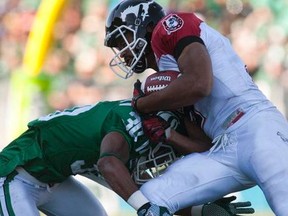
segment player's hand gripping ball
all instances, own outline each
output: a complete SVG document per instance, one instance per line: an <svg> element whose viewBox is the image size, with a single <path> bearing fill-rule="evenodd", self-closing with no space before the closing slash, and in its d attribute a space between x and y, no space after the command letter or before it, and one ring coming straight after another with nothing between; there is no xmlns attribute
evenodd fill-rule
<svg viewBox="0 0 288 216"><path fill-rule="evenodd" d="M142 124L144 132L144 133L152 142L157 143L162 142L166 142L167 137L166 136L166 130L170 127L169 123L156 114L152 114L148 115L142 116ZM175 71L164 71L166 72L162 72L154 73L148 76L141 85L141 91L146 95L148 95L154 92L159 91L167 87L171 82L179 77L180 73Z"/></svg>
<svg viewBox="0 0 288 216"><path fill-rule="evenodd" d="M137 103L140 98L150 94L157 91L161 90L169 85L173 80L177 79L180 75L180 73L175 71L165 71L161 72L157 72L150 75L141 83L138 79L134 84L134 87L132 100L131 104L134 110L138 113L144 116L144 114L140 112L140 111L137 106Z"/></svg>
<svg viewBox="0 0 288 216"><path fill-rule="evenodd" d="M137 80L134 84L133 96L132 98L131 105L136 112L140 114L140 113L137 107L137 103L138 99L145 96L145 94L142 90L141 87L141 83L137 78Z"/></svg>

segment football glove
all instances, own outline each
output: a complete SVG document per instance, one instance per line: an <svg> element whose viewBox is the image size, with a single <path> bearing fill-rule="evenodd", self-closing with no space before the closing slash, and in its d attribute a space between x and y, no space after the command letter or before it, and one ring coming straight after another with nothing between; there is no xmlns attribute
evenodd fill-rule
<svg viewBox="0 0 288 216"><path fill-rule="evenodd" d="M202 209L202 216L208 216L212 215L219 216L241 216L238 214L252 214L256 211L251 207L251 202L247 201L248 202L238 202L232 203L236 198L235 196L231 196L229 197L225 197L214 202L210 203L204 205Z"/></svg>
<svg viewBox="0 0 288 216"><path fill-rule="evenodd" d="M172 215L166 207L159 206L155 204L151 203L147 203L145 204L139 208L137 212L138 216L172 216Z"/></svg>
<svg viewBox="0 0 288 216"><path fill-rule="evenodd" d="M135 111L140 114L142 113L140 112L139 111L137 107L137 103L138 99L145 96L145 94L142 90L141 87L141 83L138 78L137 80L134 84L133 96L132 100L131 105L134 110Z"/></svg>
<svg viewBox="0 0 288 216"><path fill-rule="evenodd" d="M164 142L165 143L167 138L165 133L167 128L169 128L170 124L161 117L156 115L151 115L147 116L147 114L142 120L142 125L144 133L149 139L150 140L154 143Z"/></svg>

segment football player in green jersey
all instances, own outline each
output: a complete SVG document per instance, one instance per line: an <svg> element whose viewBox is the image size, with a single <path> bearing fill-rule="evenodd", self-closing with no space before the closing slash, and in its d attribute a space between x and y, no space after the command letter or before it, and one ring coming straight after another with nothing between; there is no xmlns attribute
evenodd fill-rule
<svg viewBox="0 0 288 216"><path fill-rule="evenodd" d="M55 112L28 123L28 130L3 149L0 155L0 215L27 215L31 216L39 215L39 210L49 215L81 215L90 216L95 215L102 216L107 215L103 207L82 184L75 180L72 175L81 174L103 183L99 174L98 165L100 165L101 170L108 181L109 186L117 192L122 192L121 196L127 201L129 194L137 190L137 185L130 183L131 179L132 162L142 155L148 154L151 145L148 140L143 134L140 117L132 110L130 100L109 102L100 102L95 105L89 105Z"/></svg>
<svg viewBox="0 0 288 216"><path fill-rule="evenodd" d="M130 100L120 100L122 101L100 102L96 104L58 111L30 122L26 131L1 151L0 156L0 216L22 215L39 216L39 210L48 215L78 216L83 215L88 216L93 215L102 216L107 215L103 207L84 185L74 179L73 175L79 174L92 179L99 183L109 187L119 195L138 211L138 215L147 215L143 210L149 205L155 207L159 212L151 212L151 215L169 215L166 209L152 204L144 197L137 199L139 194L138 188L131 177L139 158L147 156L151 159L151 153L157 155L154 150L162 144L152 143L144 136L141 119L132 109ZM178 140L182 135L176 131L186 134L181 126L179 117L171 112L163 112L159 114L174 127L173 133ZM185 143L190 143L194 151L202 151L193 140L184 139ZM157 156L161 161L167 160Z"/></svg>

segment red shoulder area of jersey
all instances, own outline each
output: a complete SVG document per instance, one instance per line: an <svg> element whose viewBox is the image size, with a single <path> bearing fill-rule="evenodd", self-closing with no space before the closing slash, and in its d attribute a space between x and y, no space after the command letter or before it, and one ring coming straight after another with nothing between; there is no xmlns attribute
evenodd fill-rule
<svg viewBox="0 0 288 216"><path fill-rule="evenodd" d="M173 71L165 71L161 72L157 72L150 75L142 82L142 86L141 87L143 92L147 95L148 95L154 92L159 91L163 89L169 85L172 81L176 79L181 75L179 72Z"/></svg>
<svg viewBox="0 0 288 216"><path fill-rule="evenodd" d="M160 60L163 55L174 55L174 51L179 41L185 37L189 37L193 36L200 37L201 35L201 30L200 25L203 21L197 17L194 13L173 13L166 16L158 23L153 31L152 35L151 44L153 50L156 56L157 62Z"/></svg>

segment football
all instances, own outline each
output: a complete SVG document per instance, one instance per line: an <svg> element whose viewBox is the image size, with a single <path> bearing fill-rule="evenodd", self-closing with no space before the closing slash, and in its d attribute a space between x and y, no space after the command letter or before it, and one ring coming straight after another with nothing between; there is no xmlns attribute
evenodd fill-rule
<svg viewBox="0 0 288 216"><path fill-rule="evenodd" d="M172 81L176 79L181 75L179 72L173 71L165 71L161 72L157 72L150 75L142 82L141 90L147 95L160 90L168 86Z"/></svg>

